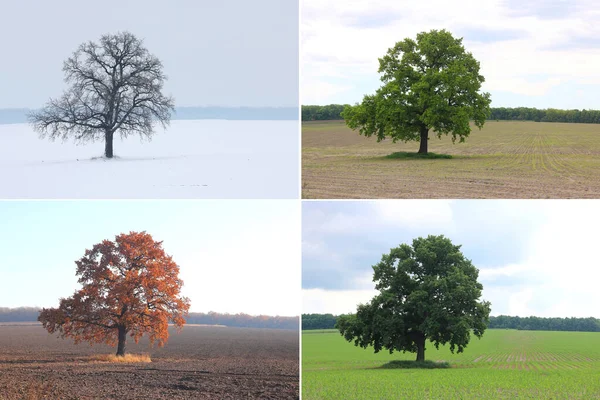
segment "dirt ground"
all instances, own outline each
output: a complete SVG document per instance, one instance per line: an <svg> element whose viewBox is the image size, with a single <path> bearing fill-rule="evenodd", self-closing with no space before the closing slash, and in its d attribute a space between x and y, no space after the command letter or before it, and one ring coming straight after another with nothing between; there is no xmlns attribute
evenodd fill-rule
<svg viewBox="0 0 600 400"><path fill-rule="evenodd" d="M482 131L474 127L466 142L453 144L450 137L437 138L430 133L429 152L452 155L452 159L438 159L392 158L386 157L397 152L417 152L418 142L396 143L388 140L378 143L375 138L366 138L346 127L343 121L303 122L302 131L302 197L322 199L347 198L363 199L378 198L600 198L600 124L541 123L514 121L487 121Z"/></svg>
<svg viewBox="0 0 600 400"><path fill-rule="evenodd" d="M127 353L149 353L152 363L115 364L89 360L92 355L115 353L115 349L102 345L75 344L70 340L48 335L41 325L0 325L0 399L218 399L299 399L299 340L297 331L196 326L185 327L179 335L173 330L166 346L162 348L150 348L146 340L136 345L131 339L127 345Z"/></svg>

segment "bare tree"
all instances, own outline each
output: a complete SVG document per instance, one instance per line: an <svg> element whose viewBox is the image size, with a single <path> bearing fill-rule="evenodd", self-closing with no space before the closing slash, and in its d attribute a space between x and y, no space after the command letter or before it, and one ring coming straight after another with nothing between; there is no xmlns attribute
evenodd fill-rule
<svg viewBox="0 0 600 400"><path fill-rule="evenodd" d="M164 127L168 126L174 106L173 98L165 96L161 93L166 76L162 73L163 66L158 58L150 54L141 41L128 31L113 35L103 35L98 44L91 41L83 44L64 63L63 68L66 82L72 85L59 99L51 99L43 109L29 114L29 120L42 138L48 137L52 140L74 138L77 143L105 139L105 157L113 158L113 137L117 131L123 138L133 134L150 139L154 132L153 126L156 121Z"/></svg>

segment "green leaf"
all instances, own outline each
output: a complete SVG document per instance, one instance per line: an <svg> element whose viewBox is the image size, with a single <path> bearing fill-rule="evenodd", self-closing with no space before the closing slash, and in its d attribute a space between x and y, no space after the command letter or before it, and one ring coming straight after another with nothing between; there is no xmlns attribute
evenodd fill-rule
<svg viewBox="0 0 600 400"><path fill-rule="evenodd" d="M436 346L449 344L452 352L462 352L470 341L471 331L480 339L489 324L490 302L480 300L483 287L478 281L478 271L460 250L461 246L455 245L445 236L431 236L415 238L411 245L403 244L383 255L380 262L373 266L375 287L381 292L368 303L359 305L356 314L339 316L336 327L345 339L363 348L372 347L376 353L384 349L390 351L417 352L418 343L428 339Z"/></svg>
<svg viewBox="0 0 600 400"><path fill-rule="evenodd" d="M387 51L386 55L379 59L382 85L374 95L366 95L361 103L353 106L346 106L341 115L349 127L367 137L376 136L378 141L389 138L394 142L425 141L425 149L428 136L422 137L421 133L432 130L438 138L450 134L453 141L464 142L471 132L470 120L481 129L486 119L490 114L490 93L479 93L484 77L479 74L480 65L471 53L465 51L461 39L456 39L445 30L418 33L416 41L409 39L399 42Z"/></svg>

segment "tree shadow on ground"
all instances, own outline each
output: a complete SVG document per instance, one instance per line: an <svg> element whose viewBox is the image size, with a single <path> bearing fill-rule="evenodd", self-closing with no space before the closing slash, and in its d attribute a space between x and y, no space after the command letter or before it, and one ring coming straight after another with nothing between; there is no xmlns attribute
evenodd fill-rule
<svg viewBox="0 0 600 400"><path fill-rule="evenodd" d="M377 368L380 369L444 369L451 368L450 362L445 361L431 361L429 360L423 361L399 360L395 360L387 363Z"/></svg>
<svg viewBox="0 0 600 400"><path fill-rule="evenodd" d="M389 159L451 159L454 157L449 154L441 154L430 152L426 154L409 152L396 152L385 156L382 158Z"/></svg>

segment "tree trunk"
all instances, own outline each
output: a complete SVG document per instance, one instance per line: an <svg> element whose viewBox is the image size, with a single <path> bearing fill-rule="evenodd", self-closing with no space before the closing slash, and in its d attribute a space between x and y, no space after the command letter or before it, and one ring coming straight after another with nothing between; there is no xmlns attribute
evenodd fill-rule
<svg viewBox="0 0 600 400"><path fill-rule="evenodd" d="M124 356L125 354L126 336L127 332L125 326L119 326L118 329L118 344L116 356Z"/></svg>
<svg viewBox="0 0 600 400"><path fill-rule="evenodd" d="M424 126L421 127L420 136L420 147L418 153L421 154L427 154L428 152L428 128Z"/></svg>
<svg viewBox="0 0 600 400"><path fill-rule="evenodd" d="M113 137L114 133L110 131L106 131L105 136L105 155L108 159L113 157Z"/></svg>
<svg viewBox="0 0 600 400"><path fill-rule="evenodd" d="M425 335L421 334L416 340L417 348L417 356L416 361L418 362L422 362L426 359L424 358L425 352Z"/></svg>

